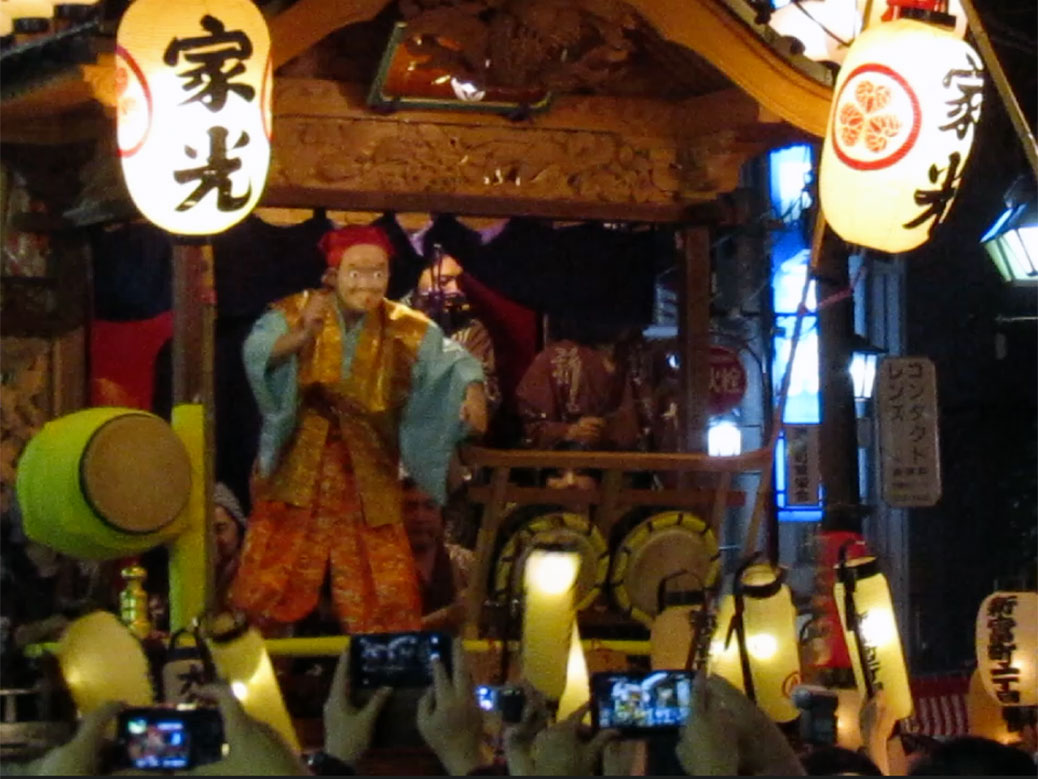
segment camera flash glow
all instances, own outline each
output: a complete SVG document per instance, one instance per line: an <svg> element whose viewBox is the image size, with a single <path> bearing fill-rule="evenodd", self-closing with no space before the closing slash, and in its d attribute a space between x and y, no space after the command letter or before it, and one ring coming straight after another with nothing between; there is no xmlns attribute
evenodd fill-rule
<svg viewBox="0 0 1038 779"><path fill-rule="evenodd" d="M248 687L244 682L236 681L230 685L232 693L240 701L244 701L248 694Z"/></svg>

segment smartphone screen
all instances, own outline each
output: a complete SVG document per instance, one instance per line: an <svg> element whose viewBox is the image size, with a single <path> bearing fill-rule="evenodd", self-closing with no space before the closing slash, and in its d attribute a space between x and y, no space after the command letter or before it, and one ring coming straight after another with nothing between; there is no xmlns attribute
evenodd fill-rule
<svg viewBox="0 0 1038 779"><path fill-rule="evenodd" d="M384 686L398 687L425 687L432 683L431 661L438 657L449 673L451 665L451 638L447 634L432 632L405 632L407 633L357 634L351 638L350 670L354 689L372 689Z"/></svg>
<svg viewBox="0 0 1038 779"><path fill-rule="evenodd" d="M675 730L685 722L690 711L693 673L688 671L656 671L644 673L597 673L592 676L592 715L596 729L614 728L629 733L642 733Z"/></svg>
<svg viewBox="0 0 1038 779"><path fill-rule="evenodd" d="M159 708L129 709L121 713L118 722L118 740L124 766L139 770L152 771L182 770L219 760L222 756L223 742L222 718L215 709L182 710Z"/></svg>

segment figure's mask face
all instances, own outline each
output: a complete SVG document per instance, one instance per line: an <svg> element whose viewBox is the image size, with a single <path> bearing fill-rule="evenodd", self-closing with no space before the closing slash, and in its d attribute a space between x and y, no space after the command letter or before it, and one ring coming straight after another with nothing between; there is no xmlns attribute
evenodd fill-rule
<svg viewBox="0 0 1038 779"><path fill-rule="evenodd" d="M388 256L382 248L371 244L357 244L342 251L336 279L336 288L338 297L346 313L363 314L375 309L386 293L388 285Z"/></svg>

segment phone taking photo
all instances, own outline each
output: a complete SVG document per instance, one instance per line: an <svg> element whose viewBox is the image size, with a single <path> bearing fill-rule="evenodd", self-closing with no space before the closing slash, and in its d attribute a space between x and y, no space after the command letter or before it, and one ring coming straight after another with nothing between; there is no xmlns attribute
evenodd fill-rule
<svg viewBox="0 0 1038 779"><path fill-rule="evenodd" d="M678 731L690 713L694 672L682 670L663 670L639 673L604 672L593 674L591 678L592 706L592 721L595 729L615 729L628 736L659 734Z"/></svg>
<svg viewBox="0 0 1038 779"><path fill-rule="evenodd" d="M350 662L351 686L353 690L371 690L386 686L397 688L425 688L433 682L431 660L440 659L449 675L451 671L452 647L450 635L437 632L403 632L399 633L358 634L351 637L350 648Z"/></svg>
<svg viewBox="0 0 1038 779"><path fill-rule="evenodd" d="M521 720L523 709L525 705L525 693L521 687L510 685L497 686L493 685L478 685L475 689L476 701L480 709L487 712L500 714L503 722L508 723L517 723Z"/></svg>
<svg viewBox="0 0 1038 779"><path fill-rule="evenodd" d="M157 707L128 709L120 713L117 721L116 760L118 767L147 771L183 770L219 761L225 754L225 746L222 717L217 709L208 707L188 709Z"/></svg>

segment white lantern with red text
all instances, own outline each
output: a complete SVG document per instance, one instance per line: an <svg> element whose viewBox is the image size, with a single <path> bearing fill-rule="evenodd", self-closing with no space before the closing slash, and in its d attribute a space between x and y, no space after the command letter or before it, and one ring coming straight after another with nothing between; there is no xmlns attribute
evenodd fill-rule
<svg viewBox="0 0 1038 779"><path fill-rule="evenodd" d="M249 214L262 194L269 166L271 125L271 69L269 33L261 13L251 0L136 0L127 10L119 25L116 49L117 137L124 178L135 204L147 219L169 232L186 235L209 235L221 232Z"/></svg>
<svg viewBox="0 0 1038 779"><path fill-rule="evenodd" d="M981 57L944 24L952 21L948 14L901 8L901 17L866 30L851 46L836 83L820 165L819 192L823 214L834 231L845 241L891 253L908 251L926 242L947 214L959 188L980 114L984 74Z"/></svg>
<svg viewBox="0 0 1038 779"><path fill-rule="evenodd" d="M994 592L983 601L978 612L976 624L976 653L979 675L988 694L1002 706L1035 706L1038 702L1038 592Z"/></svg>

